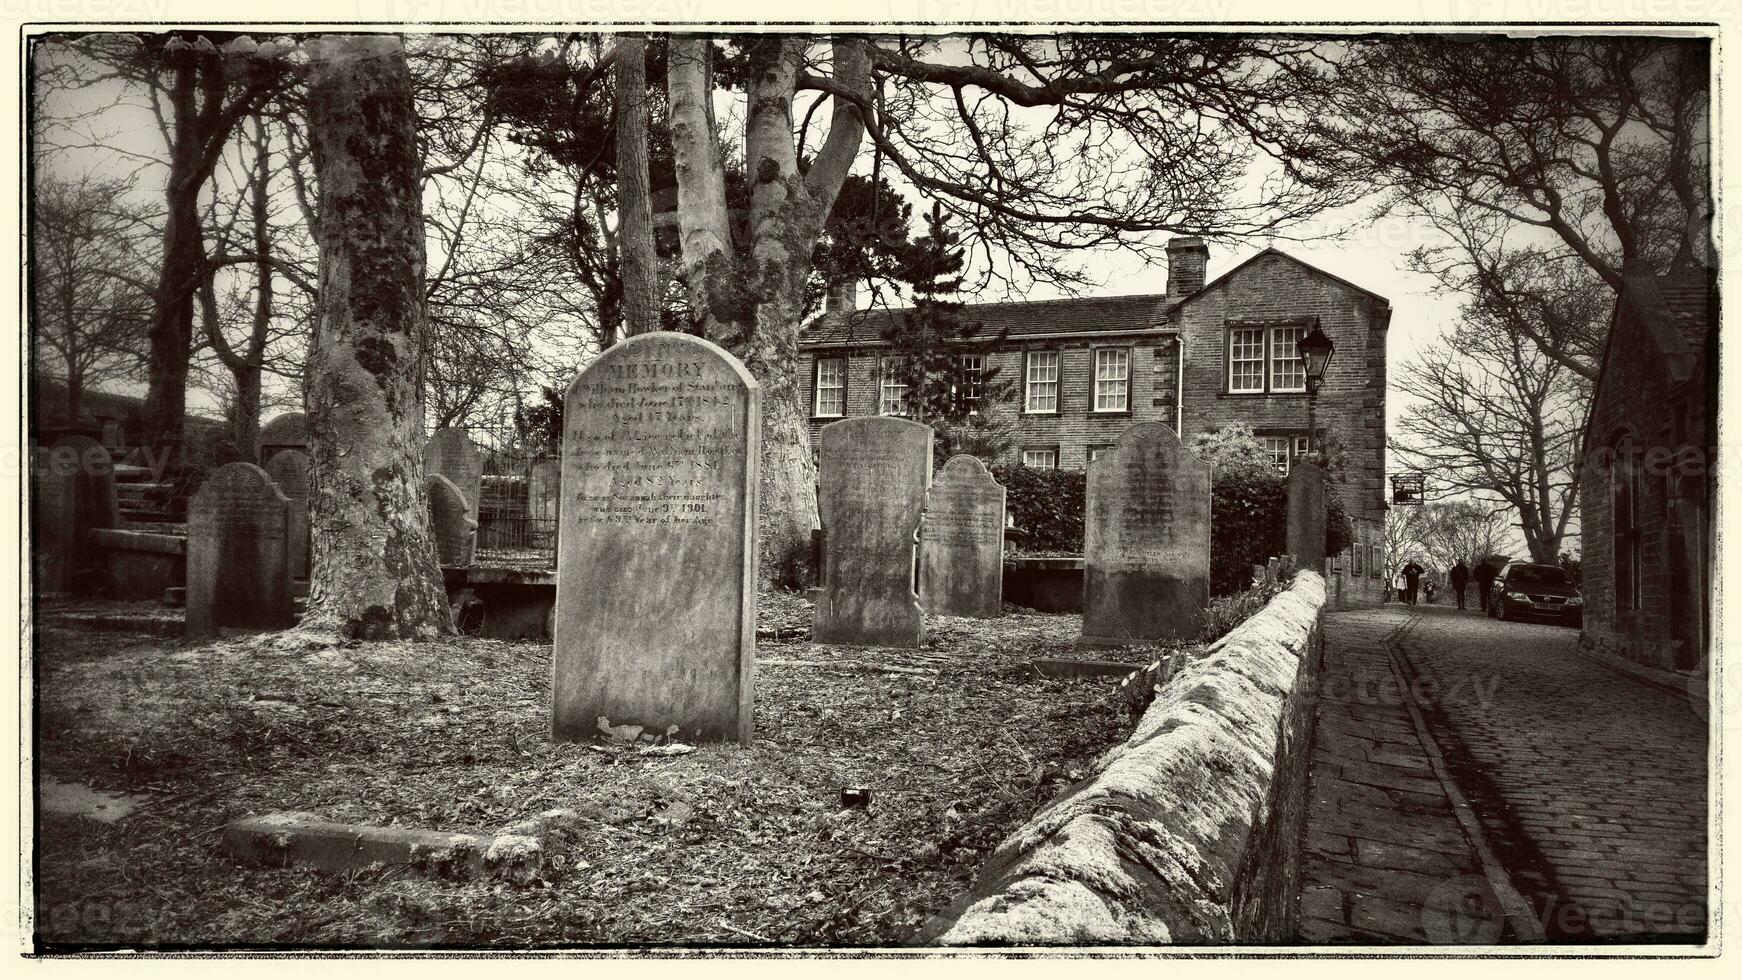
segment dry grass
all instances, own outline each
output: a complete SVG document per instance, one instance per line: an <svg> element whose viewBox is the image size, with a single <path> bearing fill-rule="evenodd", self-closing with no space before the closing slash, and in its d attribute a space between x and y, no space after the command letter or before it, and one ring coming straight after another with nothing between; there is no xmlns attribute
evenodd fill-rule
<svg viewBox="0 0 1742 980"><path fill-rule="evenodd" d="M1026 661L1067 651L1080 628L1077 616L1012 615L993 622L934 619L926 650L838 649L805 642L803 598L765 596L763 628L795 639L762 639L760 658L800 663L759 669L755 747L704 747L689 756L657 757L553 744L546 738L549 646L476 640L318 648L259 638L192 647L68 630L48 630L37 639L39 771L58 780L150 796L146 806L117 825L52 816L38 823L39 940L55 944L354 947L632 945L875 945L895 943L966 888L980 859L1006 834L1074 781L1124 730L1116 682L1038 680ZM309 810L343 821L488 832L551 807L575 807L590 821L578 845L531 885L430 880L381 869L350 876L236 867L217 851L218 830L233 818L279 810ZM842 810L840 789L866 785L875 797L868 810Z"/></svg>

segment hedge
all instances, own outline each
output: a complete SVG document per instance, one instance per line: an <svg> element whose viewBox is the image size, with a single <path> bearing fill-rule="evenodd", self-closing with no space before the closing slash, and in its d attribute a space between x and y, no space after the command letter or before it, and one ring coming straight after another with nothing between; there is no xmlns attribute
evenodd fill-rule
<svg viewBox="0 0 1742 980"><path fill-rule="evenodd" d="M1230 596L1246 587L1251 567L1283 553L1286 547L1287 477L1268 467L1218 467L1212 479L1211 593ZM1007 488L1007 509L1014 524L1028 534L1021 552L1082 554L1086 479L1084 472L1029 468L1018 465L994 468L995 477ZM1335 481L1327 482L1326 554L1339 554L1353 542L1352 527Z"/></svg>

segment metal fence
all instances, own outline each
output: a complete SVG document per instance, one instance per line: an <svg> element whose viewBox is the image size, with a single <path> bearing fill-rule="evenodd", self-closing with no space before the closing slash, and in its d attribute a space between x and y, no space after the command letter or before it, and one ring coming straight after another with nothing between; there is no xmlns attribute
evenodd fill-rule
<svg viewBox="0 0 1742 980"><path fill-rule="evenodd" d="M554 447L527 438L512 425L464 426L483 460L475 563L487 565L521 565L533 567L554 567L560 497L560 455Z"/></svg>

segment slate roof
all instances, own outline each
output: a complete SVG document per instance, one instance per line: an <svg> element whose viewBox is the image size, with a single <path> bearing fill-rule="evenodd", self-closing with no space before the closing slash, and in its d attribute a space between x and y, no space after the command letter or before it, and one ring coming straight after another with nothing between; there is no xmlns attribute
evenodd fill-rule
<svg viewBox="0 0 1742 980"><path fill-rule="evenodd" d="M1165 294L1141 294L1125 296L1069 298L1053 300L968 304L961 315L964 323L981 324L979 338L990 339L1007 330L1010 338L1046 334L1146 329L1160 326ZM800 346L828 343L879 342L886 328L912 311L912 307L893 308L824 313L807 324L800 338Z"/></svg>
<svg viewBox="0 0 1742 980"><path fill-rule="evenodd" d="M1668 360L1673 374L1679 380L1687 380L1695 366L1694 361L1704 354L1714 322L1714 294L1710 283L1705 275L1678 276L1629 276L1625 284L1622 300L1641 321L1661 352Z"/></svg>
<svg viewBox="0 0 1742 980"><path fill-rule="evenodd" d="M1249 265L1271 255L1280 256L1320 276L1352 288L1388 308L1388 299L1274 247L1267 247L1188 294L1170 298L1167 294L1085 297L1041 301L969 303L963 311L964 322L983 324L979 337L991 339L1006 329L1011 339L1042 334L1138 330L1166 327L1170 313L1215 289ZM824 313L806 324L800 336L800 346L880 341L885 329L899 317L912 313L912 306L883 309Z"/></svg>

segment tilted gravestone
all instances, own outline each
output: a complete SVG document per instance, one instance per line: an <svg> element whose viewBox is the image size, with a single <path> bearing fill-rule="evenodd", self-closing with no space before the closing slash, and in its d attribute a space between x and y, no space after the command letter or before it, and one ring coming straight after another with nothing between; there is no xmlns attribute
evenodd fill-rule
<svg viewBox="0 0 1742 980"><path fill-rule="evenodd" d="M890 416L846 419L823 427L819 434L819 510L824 533L824 569L814 611L813 638L821 643L918 648L924 639L923 613L915 590L917 536L932 471L932 430L927 426Z"/></svg>
<svg viewBox="0 0 1742 980"><path fill-rule="evenodd" d="M429 473L425 477L431 533L436 546L439 563L445 567L465 567L472 565L477 523L471 516L463 494L449 479L438 473Z"/></svg>
<svg viewBox="0 0 1742 980"><path fill-rule="evenodd" d="M461 492L474 519L479 512L483 467L482 457L464 429L444 428L435 432L426 443L422 454L426 473L438 473L448 478Z"/></svg>
<svg viewBox="0 0 1742 980"><path fill-rule="evenodd" d="M289 542L292 579L308 579L310 572L311 526L311 493L310 462L308 456L300 450L288 449L275 453L264 468L291 503Z"/></svg>
<svg viewBox="0 0 1742 980"><path fill-rule="evenodd" d="M239 461L215 469L189 503L188 517L185 636L195 640L214 638L222 627L270 629L293 626L290 555L291 503L263 468Z"/></svg>
<svg viewBox="0 0 1742 980"><path fill-rule="evenodd" d="M1327 513L1326 508L1326 473L1319 465L1299 461L1291 468L1287 482L1287 554L1293 557L1298 567L1324 572Z"/></svg>
<svg viewBox="0 0 1742 980"><path fill-rule="evenodd" d="M1124 429L1114 450L1088 465L1085 523L1085 561L1083 647L1108 647L1196 637L1202 631L1209 594L1210 550L1210 466L1185 449L1169 425L1145 421Z"/></svg>
<svg viewBox="0 0 1742 980"><path fill-rule="evenodd" d="M996 481L979 458L964 454L951 457L939 472L928 493L921 532L920 555L920 602L927 614L995 618L1002 613L1002 579L1006 489Z"/></svg>
<svg viewBox="0 0 1742 980"><path fill-rule="evenodd" d="M577 377L566 392L552 682L552 735L559 741L586 740L607 726L688 741L751 741L753 721L756 539L761 423L760 387L738 360L706 339L655 331L613 345Z"/></svg>
<svg viewBox="0 0 1742 980"><path fill-rule="evenodd" d="M267 466L278 452L292 449L306 453L308 448L307 417L303 412L289 412L278 415L262 427L257 438L257 455L261 466Z"/></svg>
<svg viewBox="0 0 1742 980"><path fill-rule="evenodd" d="M69 520L65 531L52 536L49 543L65 549L61 563L64 587L74 593L89 594L101 591L107 580L104 551L94 543L92 531L121 526L112 459L108 449L95 439L84 435L66 435L57 440L49 451L47 464L55 474L50 483L61 493L70 493L70 498L58 504Z"/></svg>

